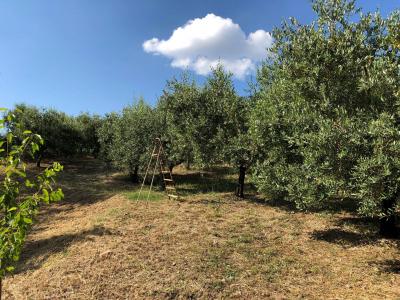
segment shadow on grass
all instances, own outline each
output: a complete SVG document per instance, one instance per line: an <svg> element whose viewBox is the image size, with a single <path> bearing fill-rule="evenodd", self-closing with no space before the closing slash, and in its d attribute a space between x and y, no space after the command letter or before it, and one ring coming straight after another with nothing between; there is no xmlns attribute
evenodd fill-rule
<svg viewBox="0 0 400 300"><path fill-rule="evenodd" d="M260 197L260 195L252 194L247 196L246 196L244 200L250 202L255 203L266 206L277 208L286 211L293 211L297 210L297 209L294 203L283 199L269 199L264 197Z"/></svg>
<svg viewBox="0 0 400 300"><path fill-rule="evenodd" d="M221 193L228 192L234 192L236 187L236 182L231 178L227 178L226 174L222 174L210 172L205 173L195 172L197 173L183 174L178 174L172 175L176 183L179 194L186 195L204 193L217 192Z"/></svg>
<svg viewBox="0 0 400 300"><path fill-rule="evenodd" d="M77 206L83 206L90 205L97 202L105 200L114 195L124 192L133 191L139 187L130 181L128 176L118 175L114 175L111 171L106 168L105 164L98 160L94 159L77 159L64 162L64 171L57 177L57 186L62 188L65 198L57 204L46 207L40 214L48 216L64 211L72 210Z"/></svg>
<svg viewBox="0 0 400 300"><path fill-rule="evenodd" d="M357 231L366 232L366 233L375 234L378 232L379 228L379 220L368 217L364 217L353 215L355 216L343 217L342 217L336 221L336 225L340 227L347 226L349 226L357 229Z"/></svg>
<svg viewBox="0 0 400 300"><path fill-rule="evenodd" d="M341 199L339 200L331 200L320 207L312 207L307 209L306 212L317 213L329 213L333 214L342 212L355 213L357 210L357 204L355 200L349 199ZM286 200L282 197L283 198L270 198L267 196L262 196L254 194L247 197L246 196L246 200L260 204L281 209L287 211L299 211L294 202Z"/></svg>
<svg viewBox="0 0 400 300"><path fill-rule="evenodd" d="M373 244L377 242L381 238L377 234L369 233L360 233L351 231L347 231L343 229L339 228L331 228L333 229L319 230L315 231L311 234L311 238L317 240L325 241L331 243L337 244L346 247L359 246Z"/></svg>
<svg viewBox="0 0 400 300"><path fill-rule="evenodd" d="M92 240L94 236L112 235L114 233L102 226L96 226L91 229L75 233L53 236L45 239L29 242L26 243L23 250L20 261L16 269L15 274L22 273L29 270L39 269L47 260L51 256L56 254L63 253L67 256L68 255L67 250L69 246L76 242L87 240Z"/></svg>
<svg viewBox="0 0 400 300"><path fill-rule="evenodd" d="M358 203L359 202L354 199L349 198L346 198L342 199L331 199L324 204L323 206L311 209L310 208L310 212L318 212L337 213L343 212L352 213L356 213L358 208Z"/></svg>
<svg viewBox="0 0 400 300"><path fill-rule="evenodd" d="M400 274L400 259L389 259L391 260L386 260L382 262L380 262L376 264L379 269L383 272L388 273Z"/></svg>
<svg viewBox="0 0 400 300"><path fill-rule="evenodd" d="M323 240L332 243L338 244L344 246L358 246L362 245L375 244L381 241L383 238L379 233L379 220L375 218L363 217L354 215L354 216L341 217L335 221L335 226L340 227L331 229L316 231L312 234L312 238L319 240ZM389 238L400 248L400 240L398 236L394 238ZM398 232L400 233L400 228L397 227Z"/></svg>
<svg viewBox="0 0 400 300"><path fill-rule="evenodd" d="M312 239L325 241L331 243L337 244L346 247L369 245L379 243L383 238L379 233L379 220L372 218L357 216L357 203L352 199L342 199L340 200L332 200L323 207L319 208L309 209L308 212L313 213L324 213L332 215L336 215L337 219L334 224L335 228L314 231L311 235ZM267 199L263 198L258 195L247 197L246 201L248 201L290 212L299 211L293 202L275 199ZM400 238L392 238L393 241L400 247ZM352 214L350 216L344 216L340 214L344 212Z"/></svg>
<svg viewBox="0 0 400 300"><path fill-rule="evenodd" d="M178 192L180 195L185 196L197 194L216 193L236 193L238 175L235 169L230 167L214 167L203 171L191 172L187 174L173 174L173 177L176 183ZM250 184L246 182L244 192L246 197L255 193L255 188Z"/></svg>
<svg viewBox="0 0 400 300"><path fill-rule="evenodd" d="M66 197L61 203L79 205L89 205L96 202L104 200L117 193L133 194L140 188L141 184L133 184L128 177L121 174L110 176L112 173L107 169L105 164L98 160L89 158L84 160L69 161L64 163L64 171L60 176L59 181ZM182 174L173 173L173 178L175 182L178 194L181 196L188 196L197 194L216 193L234 193L237 186L237 177L236 170L229 167L224 167L220 166L201 171L189 171ZM161 177L157 173L154 179L152 190L156 192L163 192ZM256 192L252 185L246 183L245 194ZM148 190L150 185L151 177L148 177L143 190ZM48 211L58 212L59 207L55 206Z"/></svg>

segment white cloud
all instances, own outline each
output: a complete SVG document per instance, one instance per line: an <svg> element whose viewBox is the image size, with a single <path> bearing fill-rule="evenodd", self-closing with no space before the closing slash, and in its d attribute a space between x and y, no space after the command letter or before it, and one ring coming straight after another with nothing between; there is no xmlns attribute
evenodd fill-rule
<svg viewBox="0 0 400 300"><path fill-rule="evenodd" d="M189 20L185 25L174 30L171 36L166 40L160 40L157 38L153 38L144 42L143 47L144 51L158 55L163 55L171 59L171 66L184 69L187 68L194 70L197 74L206 75L211 71L211 67L215 67L220 62L229 71L233 73L235 77L242 79L248 74L255 70L256 63L267 57L267 50L272 44L273 40L271 34L263 30L258 30L246 36L242 29L229 18L223 18L213 14L209 14L202 18L197 18L193 20Z"/></svg>

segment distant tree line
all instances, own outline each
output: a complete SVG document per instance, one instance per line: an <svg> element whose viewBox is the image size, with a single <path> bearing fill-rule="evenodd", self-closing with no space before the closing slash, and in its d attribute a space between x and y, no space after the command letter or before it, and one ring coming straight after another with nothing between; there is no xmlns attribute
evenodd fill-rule
<svg viewBox="0 0 400 300"><path fill-rule="evenodd" d="M58 111L54 109L42 109L24 104L17 104L11 113L14 115L20 128L12 128L19 136L18 131L29 130L39 135L44 138L44 142L34 157L39 167L43 157L52 158L66 158L78 155L89 155L98 156L100 149L100 144L97 137L97 131L102 121L100 116L84 113L74 117L68 115L63 112Z"/></svg>
<svg viewBox="0 0 400 300"><path fill-rule="evenodd" d="M359 213L366 216L377 217L381 220L381 234L391 235L395 232L396 218L399 209L400 179L400 15L398 10L385 18L378 13L361 14L354 1L342 0L314 0L312 6L318 17L311 25L301 25L294 17L273 31L274 45L269 51L269 57L257 71L257 80L249 96L239 96L233 86L232 75L219 66L213 69L203 85L199 86L187 72L168 81L155 107L149 106L142 98L117 113L110 113L103 117L85 114L74 117L52 110L18 105L16 115L25 127L43 136L46 142L37 155L38 163L43 156L68 156L81 154L97 156L109 163L128 172L134 182L138 182L140 173L148 161L154 138L161 137L168 155L170 168L181 163L206 167L217 164L230 164L239 170L237 196L243 197L244 181L247 171L259 191L273 198L285 199L294 203L300 209L306 210L324 206L333 200L348 200L357 203Z"/></svg>

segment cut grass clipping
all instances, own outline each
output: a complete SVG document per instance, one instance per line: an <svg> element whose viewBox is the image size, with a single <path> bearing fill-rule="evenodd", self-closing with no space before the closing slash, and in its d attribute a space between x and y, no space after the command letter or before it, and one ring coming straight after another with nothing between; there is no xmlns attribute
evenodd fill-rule
<svg viewBox="0 0 400 300"><path fill-rule="evenodd" d="M149 193L148 190L142 190L139 197L139 191L137 190L138 191L128 192L124 193L124 196L128 198L129 200L134 201L138 200L141 201L159 201L164 199L168 196L163 192L151 191L149 195Z"/></svg>

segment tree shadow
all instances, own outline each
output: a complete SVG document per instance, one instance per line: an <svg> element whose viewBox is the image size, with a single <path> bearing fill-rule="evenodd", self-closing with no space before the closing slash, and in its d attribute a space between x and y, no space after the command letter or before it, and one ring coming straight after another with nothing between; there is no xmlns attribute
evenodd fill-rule
<svg viewBox="0 0 400 300"><path fill-rule="evenodd" d="M357 210L357 204L354 200L350 199L334 199L327 202L320 206L310 207L303 211L314 213L326 213L335 214L343 212L351 213L355 213ZM252 195L248 195L245 197L247 201L253 202L264 205L281 209L287 211L300 211L296 206L296 204L292 201L285 200L284 197L279 198L275 198L262 195L256 193Z"/></svg>
<svg viewBox="0 0 400 300"><path fill-rule="evenodd" d="M358 202L354 199L349 198L345 198L343 199L331 199L324 204L323 206L311 209L310 208L310 212L318 212L337 213L345 212L349 213L353 213L357 212L358 206Z"/></svg>
<svg viewBox="0 0 400 300"><path fill-rule="evenodd" d="M262 196L258 194L254 193L255 194L246 194L244 200L249 202L256 203L261 205L280 209L286 211L293 211L298 210L293 202L288 201L283 199L278 199L272 198L270 199Z"/></svg>
<svg viewBox="0 0 400 300"><path fill-rule="evenodd" d="M92 240L94 236L114 235L115 234L108 229L102 226L96 226L90 229L75 233L54 236L44 239L26 242L19 262L14 273L17 274L25 272L29 270L39 269L47 260L52 255L60 253L65 253L67 256L67 249L74 243L85 240Z"/></svg>
<svg viewBox="0 0 400 300"><path fill-rule="evenodd" d="M220 169L216 171L198 172L194 172L187 174L173 174L174 181L176 182L178 191L181 195L186 195L204 193L210 193L215 192L217 193L234 192L236 187L236 182L231 178L227 178L227 171L223 169L221 171Z"/></svg>
<svg viewBox="0 0 400 300"><path fill-rule="evenodd" d="M379 221L377 218L356 216L351 216L341 217L335 221L334 226L338 227L338 228L316 231L312 234L312 238L338 244L345 246L356 246L374 244L382 240L383 238L379 233ZM390 238L394 243L400 246L399 234L398 237ZM349 228L349 227L354 229L354 231L344 230L343 227ZM400 234L400 229L398 226L397 230Z"/></svg>
<svg viewBox="0 0 400 300"><path fill-rule="evenodd" d="M346 247L362 246L365 245L375 244L380 238L378 234L368 233L361 233L350 231L344 230L340 228L330 228L332 229L320 230L316 230L311 234L311 238L315 240L325 241L331 243L337 244Z"/></svg>
<svg viewBox="0 0 400 300"><path fill-rule="evenodd" d="M389 259L391 260L387 260L375 264L381 272L388 273L400 274L400 259Z"/></svg>
<svg viewBox="0 0 400 300"><path fill-rule="evenodd" d="M353 216L342 217L335 222L335 225L341 227L346 226L350 226L357 229L357 231L364 232L371 234L377 233L378 231L379 224L379 220L370 217L366 217L358 216L353 215Z"/></svg>
<svg viewBox="0 0 400 300"><path fill-rule="evenodd" d="M105 200L116 194L132 190L138 187L129 181L127 176L118 175L116 176L107 170L105 164L98 160L86 158L88 159L83 159L69 160L66 164L64 161L64 171L58 176L56 186L61 188L65 196L63 200L56 204L48 205L43 206L40 215L47 217L58 213L62 211L72 210L78 206L85 206L93 204L97 202Z"/></svg>
<svg viewBox="0 0 400 300"><path fill-rule="evenodd" d="M379 220L376 218L356 216L357 204L353 199L334 200L331 200L326 206L319 208L308 209L307 212L314 213L325 213L338 216L338 218L334 224L335 228L324 230L319 230L315 231L311 234L311 238L341 245L345 247L357 246L377 243L383 238L379 233ZM293 202L280 199L272 199L264 198L261 196L256 194L248 197L245 200L263 205L280 209L288 212L299 211ZM400 229L398 225L397 230L398 234L390 240L397 241L400 247ZM346 230L342 227L349 227L355 230ZM350 214L350 216L344 216L340 214L343 213Z"/></svg>

